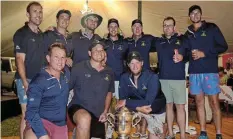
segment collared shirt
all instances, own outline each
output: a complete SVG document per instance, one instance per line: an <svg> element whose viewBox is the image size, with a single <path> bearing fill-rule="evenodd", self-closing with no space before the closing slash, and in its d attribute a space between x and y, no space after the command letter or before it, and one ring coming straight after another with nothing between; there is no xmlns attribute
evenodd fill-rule
<svg viewBox="0 0 233 139"><path fill-rule="evenodd" d="M27 91L28 97L27 109L25 118L29 123L32 129L38 138L42 136L47 134L47 132L44 127L41 118L45 119L59 126L62 126L66 125L66 107L68 99L69 91L69 83L70 73L68 69L64 71L66 72L61 72L60 76L60 80L56 79L55 77L51 75L44 69L42 69L41 72L36 75L32 80L29 85L28 92Z"/></svg>
<svg viewBox="0 0 233 139"><path fill-rule="evenodd" d="M121 76L119 88L119 96L120 100L126 99L126 107L134 111L136 110L136 107L146 106L147 105L151 105L152 111L152 113L157 113L155 114L163 113L165 110L166 100L164 96L161 92L159 80L157 74L152 73L148 70L141 72L141 74L137 80L137 85L136 87L134 80L133 82L133 77L130 73L126 73Z"/></svg>
<svg viewBox="0 0 233 139"><path fill-rule="evenodd" d="M45 61L44 57L45 57L44 53L43 38L42 32L34 33L30 28L26 22L25 25L16 31L13 38L14 44L14 51L16 56L16 53L24 53L25 55L25 60L24 65L25 63L25 68L26 78L28 79L32 79L40 70L43 66ZM19 79L20 77L17 71L16 76L16 78Z"/></svg>
<svg viewBox="0 0 233 139"><path fill-rule="evenodd" d="M106 52L107 54L107 62L106 62L109 67L112 68L113 71L115 76L115 80L118 81L119 81L121 75L125 70L126 68L124 66L124 60L126 60L126 56L128 49L128 45L126 41L121 37L119 35L118 39L119 38L118 40L114 41L109 38L105 39L105 42L107 46Z"/></svg>
<svg viewBox="0 0 233 139"><path fill-rule="evenodd" d="M46 55L48 53L48 49L52 44L56 42L61 43L65 46L67 52L67 56L69 57L71 56L72 44L71 35L68 34L68 33L67 31L68 36L67 34L67 37L60 33L58 31L55 27L54 30L55 31L47 31L43 34L44 38L45 52Z"/></svg>
<svg viewBox="0 0 233 139"><path fill-rule="evenodd" d="M91 39L89 38L85 35L84 36L81 30L78 32L73 32L72 35L72 41L73 57L73 65L74 65L84 60L88 60L90 59L88 53L89 47L92 43L95 40L99 40L102 38L99 35L95 34L93 35Z"/></svg>
<svg viewBox="0 0 233 139"><path fill-rule="evenodd" d="M187 47L188 43L185 42L183 36L179 36L176 34L175 34L169 39L168 40L165 36L161 36L163 37L157 39L154 46L156 49L158 57L159 67L159 77L160 79L177 80L185 80L185 62L184 60L180 62L176 63L174 62L173 57L175 53L174 52L175 49L177 49L181 55L185 58L185 48Z"/></svg>
<svg viewBox="0 0 233 139"><path fill-rule="evenodd" d="M196 31L194 31L194 29L193 25L189 26L188 29L185 34L187 37L189 44L189 70L188 70L190 74L207 73L218 73L218 54L225 52L228 48L228 46L224 37L217 25L213 23L209 23L202 20L202 24L200 28ZM193 60L191 52L193 49L197 49L203 52L204 52L205 56L204 58L201 58L197 60Z"/></svg>
<svg viewBox="0 0 233 139"><path fill-rule="evenodd" d="M69 107L73 105L73 104L77 104L80 105L92 113L98 118L104 111L105 101L108 92L114 93L114 74L110 68L106 67L102 70L98 71L91 66L90 61L91 60L87 60L79 63L74 66L71 71L71 74L70 89L74 89L74 95L69 105Z"/></svg>
<svg viewBox="0 0 233 139"><path fill-rule="evenodd" d="M150 35L141 35L143 36L136 41L132 38L128 38L127 40L128 40L129 53L133 51L138 51L141 55L143 59L143 69L146 70L150 70L150 65L149 54L152 49L151 49L153 42L156 38L154 36Z"/></svg>

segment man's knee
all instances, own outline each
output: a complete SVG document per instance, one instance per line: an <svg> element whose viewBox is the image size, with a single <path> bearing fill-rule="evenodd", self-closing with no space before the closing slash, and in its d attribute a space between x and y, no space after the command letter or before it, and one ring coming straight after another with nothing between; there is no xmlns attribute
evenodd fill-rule
<svg viewBox="0 0 233 139"><path fill-rule="evenodd" d="M177 111L184 111L185 109L185 105L183 104L176 104L176 107Z"/></svg>
<svg viewBox="0 0 233 139"><path fill-rule="evenodd" d="M80 110L76 111L73 117L74 122L75 122L77 127L84 128L90 128L91 120L91 116L89 112L83 109L78 109Z"/></svg>
<svg viewBox="0 0 233 139"><path fill-rule="evenodd" d="M24 139L37 139L37 138L33 131L31 130L33 129L27 129L29 130L25 130L24 133Z"/></svg>

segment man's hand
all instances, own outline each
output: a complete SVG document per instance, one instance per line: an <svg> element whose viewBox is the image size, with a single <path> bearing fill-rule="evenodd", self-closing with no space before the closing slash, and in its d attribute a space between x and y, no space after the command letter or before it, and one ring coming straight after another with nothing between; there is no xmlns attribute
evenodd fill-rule
<svg viewBox="0 0 233 139"><path fill-rule="evenodd" d="M177 49L175 49L174 52L175 53L173 57L173 61L176 63L181 62L183 60L183 56L180 54L179 53Z"/></svg>
<svg viewBox="0 0 233 139"><path fill-rule="evenodd" d="M205 57L205 55L202 51L196 50L192 50L192 56L194 60L197 60L201 58Z"/></svg>
<svg viewBox="0 0 233 139"><path fill-rule="evenodd" d="M25 81L23 81L23 86L25 91L25 95L28 89L28 86L29 84L27 80Z"/></svg>
<svg viewBox="0 0 233 139"><path fill-rule="evenodd" d="M100 115L99 120L99 121L103 123L106 122L107 118L107 114L104 112Z"/></svg>
<svg viewBox="0 0 233 139"><path fill-rule="evenodd" d="M43 135L45 136L42 136L38 139L49 139L51 138L47 135Z"/></svg>
<svg viewBox="0 0 233 139"><path fill-rule="evenodd" d="M115 109L118 109L126 105L126 100L125 99L123 100L119 100L116 105Z"/></svg>
<svg viewBox="0 0 233 139"><path fill-rule="evenodd" d="M151 105L149 105L145 106L138 107L135 109L139 112L141 112L145 114L149 114L152 110Z"/></svg>
<svg viewBox="0 0 233 139"><path fill-rule="evenodd" d="M66 64L68 67L72 67L73 63L72 59L70 58L66 58Z"/></svg>

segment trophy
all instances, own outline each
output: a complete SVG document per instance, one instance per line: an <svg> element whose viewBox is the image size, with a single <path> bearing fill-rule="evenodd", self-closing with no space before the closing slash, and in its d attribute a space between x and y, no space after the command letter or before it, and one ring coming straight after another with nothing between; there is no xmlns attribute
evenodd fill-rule
<svg viewBox="0 0 233 139"><path fill-rule="evenodd" d="M114 129L118 135L118 139L129 139L129 137L132 127L135 127L141 120L141 118L138 113L131 112L125 107L121 107L121 108L117 110L115 114L109 113L107 115L107 120L109 124L110 127L114 128Z"/></svg>

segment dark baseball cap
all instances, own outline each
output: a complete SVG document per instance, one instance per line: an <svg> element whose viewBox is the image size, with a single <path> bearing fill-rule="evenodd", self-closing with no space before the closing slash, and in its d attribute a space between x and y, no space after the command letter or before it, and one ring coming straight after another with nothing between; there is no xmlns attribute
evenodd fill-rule
<svg viewBox="0 0 233 139"><path fill-rule="evenodd" d="M68 14L70 18L71 16L71 12L69 10L61 9L63 10L59 10L56 16L56 18L59 18L60 15L64 13Z"/></svg>
<svg viewBox="0 0 233 139"><path fill-rule="evenodd" d="M100 40L94 40L90 46L89 47L89 51L93 50L91 49L93 48L98 44L102 45L104 50L107 48L107 47L104 41Z"/></svg>
<svg viewBox="0 0 233 139"><path fill-rule="evenodd" d="M119 28L119 23L117 19L113 18L112 18L108 20L108 26L112 23L116 23L118 26Z"/></svg>
<svg viewBox="0 0 233 139"><path fill-rule="evenodd" d="M135 51L133 51L129 53L127 59L127 63L129 63L134 59L138 60L139 61L143 61L143 59L139 52Z"/></svg>
<svg viewBox="0 0 233 139"><path fill-rule="evenodd" d="M200 6L198 5L194 5L190 7L189 10L189 16L194 10L199 9L201 14L202 14L202 10Z"/></svg>
<svg viewBox="0 0 233 139"><path fill-rule="evenodd" d="M132 21L132 25L130 26L132 26L136 23L140 23L142 27L143 25L143 24L141 20L140 19L136 19Z"/></svg>

